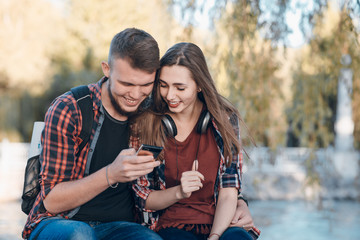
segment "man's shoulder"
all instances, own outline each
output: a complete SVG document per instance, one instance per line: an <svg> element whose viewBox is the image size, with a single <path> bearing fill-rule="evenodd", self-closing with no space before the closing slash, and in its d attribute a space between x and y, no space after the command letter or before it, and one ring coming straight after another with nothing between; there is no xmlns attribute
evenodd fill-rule
<svg viewBox="0 0 360 240"><path fill-rule="evenodd" d="M75 107L76 101L70 92L69 91L59 96L53 100L48 109L46 115L52 115L56 112L58 113L55 115L60 115L60 112L64 111L73 110Z"/></svg>
<svg viewBox="0 0 360 240"><path fill-rule="evenodd" d="M68 107L73 108L77 103L77 102L74 96L71 91L72 90L68 90L68 91L64 93L56 98L55 98L51 104L52 106L54 105L62 107ZM89 89L90 93L91 96L93 101L96 102L100 101L101 97L100 83L101 79L99 82L87 85Z"/></svg>
<svg viewBox="0 0 360 240"><path fill-rule="evenodd" d="M56 110L70 109L74 110L75 109L76 101L73 95L70 90L54 99L50 106L49 111Z"/></svg>

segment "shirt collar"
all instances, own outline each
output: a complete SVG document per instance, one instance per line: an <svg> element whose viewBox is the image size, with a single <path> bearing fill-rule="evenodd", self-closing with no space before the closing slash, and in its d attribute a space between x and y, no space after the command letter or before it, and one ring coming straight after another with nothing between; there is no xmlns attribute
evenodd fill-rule
<svg viewBox="0 0 360 240"><path fill-rule="evenodd" d="M107 77L103 76L96 84L92 84L89 86L90 90L95 96L94 98L93 96L93 100L95 104L94 106L94 110L98 110L101 109L102 104L101 97L102 89L101 91L102 84L106 82L108 79Z"/></svg>

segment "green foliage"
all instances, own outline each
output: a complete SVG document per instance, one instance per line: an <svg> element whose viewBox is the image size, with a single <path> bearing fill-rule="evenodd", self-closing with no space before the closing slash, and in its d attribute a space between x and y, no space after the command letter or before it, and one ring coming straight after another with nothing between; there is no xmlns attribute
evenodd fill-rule
<svg viewBox="0 0 360 240"><path fill-rule="evenodd" d="M72 87L80 85L85 85L96 82L102 77L102 72L100 64L96 65L92 62L94 58L92 49L89 48L86 55L84 57L82 63L79 68L79 70L75 69L70 60L60 57L54 60L54 65L58 67L57 72L53 77L51 84L47 90L44 96L46 100L46 104L50 103L53 99L65 92L69 91Z"/></svg>
<svg viewBox="0 0 360 240"><path fill-rule="evenodd" d="M127 27L138 27L151 33L159 43L161 54L177 41L193 41L203 49L219 91L237 106L257 143L261 145L273 147L284 144L287 128L296 145L312 147L326 147L334 142L334 123L336 111L337 78L341 67L339 61L342 53L349 53L353 61L351 67L354 71L353 88L353 111L355 126L355 146L360 149L360 111L356 111L360 106L360 57L358 28L354 27L353 16L359 16L360 8L358 1L338 1L339 11L331 17L326 17L331 8L327 0L315 0L310 10L306 1L297 1L296 11L300 11L303 17L301 26L309 42L307 50L303 50L299 61L293 71L292 103L284 102L283 94L284 84L292 81L291 76L283 80L283 75L277 74L282 70L277 47L281 44L286 45L286 39L289 29L285 18L288 11L293 10L292 1L280 0L273 1L225 0L215 0L209 12L210 22L214 24L207 34L199 37L204 32L197 29L195 19L197 12L209 8L209 2L201 0L153 0L149 1L137 0L132 1L120 0L65 0L55 7L53 1L43 0L33 1L19 0L15 1L0 1L0 48L3 52L0 57L0 139L7 136L11 140L29 140L33 121L42 119L51 101L74 86L97 81L101 76L100 62L107 59L109 43L114 34ZM175 21L168 10L182 9L183 27ZM285 103L288 108L284 111Z"/></svg>
<svg viewBox="0 0 360 240"><path fill-rule="evenodd" d="M334 111L336 98L334 89L332 86L334 81L329 74L308 75L300 71L298 74L294 76L294 99L291 108L288 109L288 116L290 116L290 126L294 134L298 139L299 146L314 147L326 147L334 141L334 136L333 132L334 128Z"/></svg>
<svg viewBox="0 0 360 240"><path fill-rule="evenodd" d="M353 106L359 106L359 67L359 45L357 41L357 35L349 12L346 8L341 11L337 11L329 7L323 16L318 16L308 50L304 52L294 72L293 93L293 100L287 112L292 132L297 139L299 146L314 147L326 147L333 144L335 136L334 127L336 113L337 95L337 89L340 70L343 66L340 64L341 54L350 54L353 60L351 67L354 73L353 86ZM357 108L353 107L355 126L355 142L359 143L359 116Z"/></svg>
<svg viewBox="0 0 360 240"><path fill-rule="evenodd" d="M360 111L355 111L360 108L359 77L359 54L358 31L353 22L353 16L359 15L360 7L358 1L339 1L334 3L340 10L340 20L335 23L333 18L327 16L333 9L332 1L313 1L312 3L297 1L294 7L290 1L281 0L273 2L258 0L254 1L240 0L216 0L210 16L213 21L215 30L215 46L206 55L210 55L211 68L220 91L233 102L237 105L256 140L262 145L274 147L285 142L283 138L278 135L284 134L287 127L289 132L288 144L309 147L326 147L332 144L334 140L334 124L336 113L337 81L341 66L339 62L344 50L352 56L353 62L352 67L354 71L353 98L353 110L355 125L355 142L360 148ZM277 71L283 67L277 60L275 46L280 43L286 44L286 37L290 31L286 21L286 11L301 11L301 28L305 36L309 41L309 51L305 53L295 69L293 75L293 98L286 111L279 109L284 105L281 91L282 81L277 75ZM190 34L194 32L193 27L196 23L188 16L194 16L194 12L202 10L207 2L192 0L179 1L173 0L171 4L180 6L183 11L183 18ZM276 111L284 112L287 116L288 128L283 115L277 115Z"/></svg>
<svg viewBox="0 0 360 240"><path fill-rule="evenodd" d="M266 27L273 29L272 35L268 33L269 37L278 38L281 34L276 34L274 29L276 24L270 20L266 22L261 20L261 16L260 1L250 1L238 0L236 1L215 1L213 17L218 20L215 25L215 33L214 42L205 55L210 57L210 67L219 90L225 96L238 108L253 137L258 145L275 147L283 142L281 131L285 133L286 129L279 130L279 126L278 121L281 124L274 111L277 106L276 102L282 99L281 84L281 78L274 76L279 67L276 56L276 48L270 43L272 42L261 37L260 30ZM185 1L182 6L183 10L194 11L194 6L201 4L197 1ZM276 22L278 27L282 24L282 20ZM243 132L243 136L249 134L248 132ZM283 6L281 2L279 9Z"/></svg>
<svg viewBox="0 0 360 240"><path fill-rule="evenodd" d="M230 101L234 103L241 113L253 136L258 144L266 146L277 146L282 139L276 139L276 136L271 134L271 128L275 128L279 119L276 119L274 112L275 105L277 99L281 99L282 95L280 87L282 81L274 75L278 68L278 64L276 61L274 51L270 46L266 47L259 47L256 43L254 39L249 40L244 43L238 40L233 40L229 46L229 54L220 59L218 66L222 67L227 70L225 77L227 81L229 96ZM222 78L218 74L217 79Z"/></svg>

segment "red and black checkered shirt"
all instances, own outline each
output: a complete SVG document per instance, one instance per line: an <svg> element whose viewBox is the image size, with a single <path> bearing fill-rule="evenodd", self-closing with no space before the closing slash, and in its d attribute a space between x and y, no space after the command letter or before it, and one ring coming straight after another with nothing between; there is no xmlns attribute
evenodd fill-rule
<svg viewBox="0 0 360 240"><path fill-rule="evenodd" d="M40 175L40 182L41 190L35 201L33 208L30 212L22 234L23 239L27 239L32 231L43 219L56 216L46 211L43 205L43 201L56 184L67 181L70 181L83 178L87 161L87 157L90 147L89 147L94 135L97 125L93 124L92 132L89 143L84 147L80 154L76 157L81 141L79 135L81 131L82 123L81 112L74 97L70 91L55 99L49 108L45 116L45 127L42 133L41 141L43 148L40 157L41 168ZM93 102L94 120L97 124L99 122L99 110L101 106L101 84L107 79L103 78L97 83L88 85ZM68 218L67 214L72 211L60 213L58 216Z"/></svg>

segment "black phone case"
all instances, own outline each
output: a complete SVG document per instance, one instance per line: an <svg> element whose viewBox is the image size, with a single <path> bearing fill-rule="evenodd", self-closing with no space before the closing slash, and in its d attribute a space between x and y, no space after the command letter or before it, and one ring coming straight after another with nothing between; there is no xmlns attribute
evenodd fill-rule
<svg viewBox="0 0 360 240"><path fill-rule="evenodd" d="M156 159L158 155L159 155L163 148L163 147L154 146L152 145L142 144L142 145L139 149L148 151L153 153L154 159Z"/></svg>

